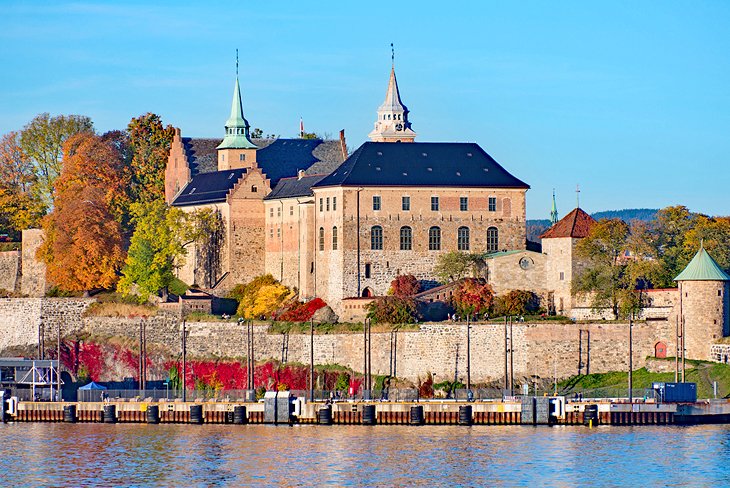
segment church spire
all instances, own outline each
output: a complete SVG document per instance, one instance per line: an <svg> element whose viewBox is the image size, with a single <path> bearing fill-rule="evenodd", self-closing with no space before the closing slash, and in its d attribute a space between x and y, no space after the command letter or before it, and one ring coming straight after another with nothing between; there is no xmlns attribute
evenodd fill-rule
<svg viewBox="0 0 730 488"><path fill-rule="evenodd" d="M557 207L556 202L555 191L553 188L552 201L552 207L551 211L550 216L551 225L554 225L559 221Z"/></svg>
<svg viewBox="0 0 730 488"><path fill-rule="evenodd" d="M242 149L257 148L250 140L250 125L244 116L242 100L238 76L238 56L237 54L236 65L236 75L230 116L225 125L225 138L216 149Z"/></svg>
<svg viewBox="0 0 730 488"><path fill-rule="evenodd" d="M412 142L417 135L411 128L410 122L408 118L409 111L407 107L402 103L397 82L394 66L394 54L393 45L391 44L392 51L391 54L392 63L389 81L384 102L377 110L378 117L373 131L369 134L369 138L373 141L378 142Z"/></svg>

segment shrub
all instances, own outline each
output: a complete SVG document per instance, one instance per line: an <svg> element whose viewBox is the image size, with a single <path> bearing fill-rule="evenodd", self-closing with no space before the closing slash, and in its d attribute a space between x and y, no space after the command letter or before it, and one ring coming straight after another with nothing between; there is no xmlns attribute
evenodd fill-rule
<svg viewBox="0 0 730 488"><path fill-rule="evenodd" d="M489 313L494 301L494 293L492 287L483 280L472 278L467 278L462 281L456 289L451 299L452 304L459 315L468 315Z"/></svg>
<svg viewBox="0 0 730 488"><path fill-rule="evenodd" d="M420 292L420 284L414 275L399 275L391 282L391 286L388 292L389 295L395 296L401 298L410 298Z"/></svg>
<svg viewBox="0 0 730 488"><path fill-rule="evenodd" d="M326 304L321 298L316 298L306 303L295 302L284 312L276 318L279 320L289 322L304 322L310 320L316 311L326 306Z"/></svg>
<svg viewBox="0 0 730 488"><path fill-rule="evenodd" d="M402 298L395 296L386 296L377 298L368 305L368 310L367 317L376 323L386 323L397 324L414 323L417 318L417 313L415 301L411 298Z"/></svg>
<svg viewBox="0 0 730 488"><path fill-rule="evenodd" d="M523 315L538 312L540 300L538 295L533 292L524 290L513 290L496 298L495 303L495 313L499 315Z"/></svg>
<svg viewBox="0 0 730 488"><path fill-rule="evenodd" d="M255 277L250 283L243 285L236 285L228 296L239 301L239 305L237 311L237 315L247 318L270 317L285 301L293 296L293 293L286 287L278 282L269 274Z"/></svg>

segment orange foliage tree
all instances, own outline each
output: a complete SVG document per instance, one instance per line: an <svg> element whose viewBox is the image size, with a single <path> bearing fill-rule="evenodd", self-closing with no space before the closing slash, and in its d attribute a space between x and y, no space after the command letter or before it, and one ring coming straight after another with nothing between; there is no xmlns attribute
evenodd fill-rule
<svg viewBox="0 0 730 488"><path fill-rule="evenodd" d="M124 162L118 148L111 142L91 133L82 133L69 139L64 146L64 157L62 171L56 182L56 197L54 210L43 219L45 240L39 251L39 255L47 265L47 278L62 289L70 291L85 291L101 288L110 288L117 282L119 269L124 265L125 252L121 223L128 205L127 182L124 176Z"/></svg>

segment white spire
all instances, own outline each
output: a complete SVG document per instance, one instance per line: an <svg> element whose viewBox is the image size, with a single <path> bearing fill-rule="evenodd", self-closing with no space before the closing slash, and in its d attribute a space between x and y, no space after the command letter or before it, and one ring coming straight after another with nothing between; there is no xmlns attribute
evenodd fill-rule
<svg viewBox="0 0 730 488"><path fill-rule="evenodd" d="M401 101L400 95L394 68L394 53L393 56L393 64L391 68L390 76L385 99L383 103L378 109L377 114L377 120L374 125L374 130L369 134L369 138L373 141L378 142L412 142L417 135L411 128L410 122L408 118L409 110Z"/></svg>

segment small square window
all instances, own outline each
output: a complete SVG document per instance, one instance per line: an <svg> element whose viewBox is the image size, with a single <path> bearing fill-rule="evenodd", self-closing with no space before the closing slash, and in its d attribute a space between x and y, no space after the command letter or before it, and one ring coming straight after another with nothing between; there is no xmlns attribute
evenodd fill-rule
<svg viewBox="0 0 730 488"><path fill-rule="evenodd" d="M489 197L488 202L488 211L493 212L497 211L496 210L496 197Z"/></svg>
<svg viewBox="0 0 730 488"><path fill-rule="evenodd" d="M437 196L432 196L431 199L431 210L434 211L439 211L439 197Z"/></svg>
<svg viewBox="0 0 730 488"><path fill-rule="evenodd" d="M376 195L377 196L373 196L373 209L374 211L378 211L381 210L381 197Z"/></svg>
<svg viewBox="0 0 730 488"><path fill-rule="evenodd" d="M245 161L245 154L240 154L239 156L239 160L241 161Z"/></svg>
<svg viewBox="0 0 730 488"><path fill-rule="evenodd" d="M405 211L410 211L410 197L408 196L403 196L402 199L402 210Z"/></svg>
<svg viewBox="0 0 730 488"><path fill-rule="evenodd" d="M460 211L467 211L468 209L468 197L460 197Z"/></svg>

